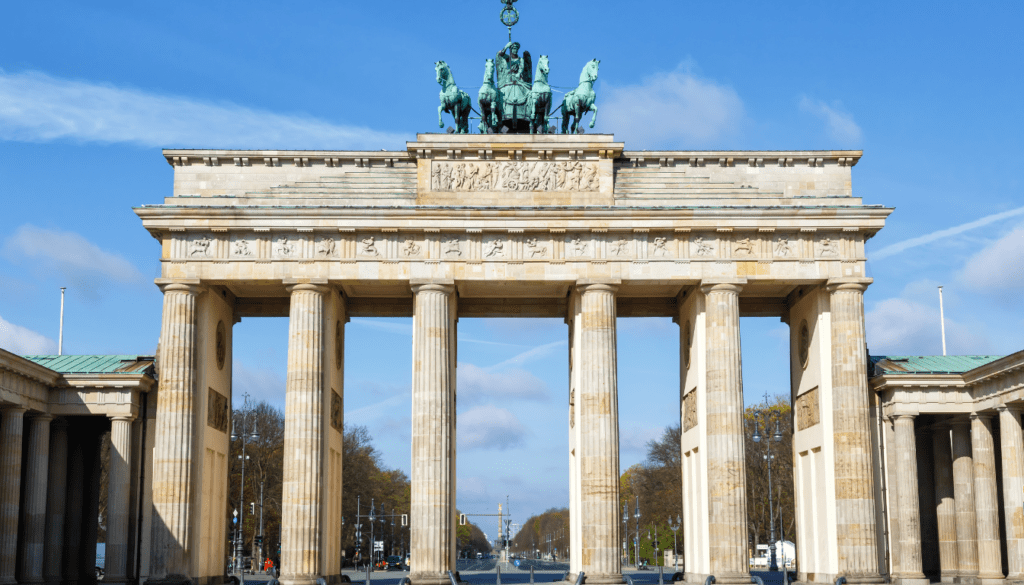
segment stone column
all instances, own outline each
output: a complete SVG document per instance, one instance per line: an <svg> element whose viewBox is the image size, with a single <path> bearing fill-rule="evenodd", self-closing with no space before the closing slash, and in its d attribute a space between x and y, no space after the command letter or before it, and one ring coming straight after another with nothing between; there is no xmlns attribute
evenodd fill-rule
<svg viewBox="0 0 1024 585"><path fill-rule="evenodd" d="M62 567L64 585L77 585L80 571L79 554L81 545L82 515L84 498L85 468L85 449L81 439L83 434L81 422L73 426L75 440L68 444L68 454L67 493L64 530L64 539Z"/></svg>
<svg viewBox="0 0 1024 585"><path fill-rule="evenodd" d="M894 427L895 431L897 463L897 489L898 513L900 525L900 579L901 583L914 582L927 583L922 570L922 554L919 500L918 495L917 458L914 421L916 414L899 413L895 416Z"/></svg>
<svg viewBox="0 0 1024 585"><path fill-rule="evenodd" d="M935 502L937 519L941 576L942 582L952 582L957 575L958 566L956 516L954 493L953 467L950 432L948 428L941 427L934 430L932 437L934 464Z"/></svg>
<svg viewBox="0 0 1024 585"><path fill-rule="evenodd" d="M738 294L743 286L737 283L704 283L700 289L706 297L707 389L707 437L708 503L710 570L718 583L750 583L747 547L747 525L745 483L744 415Z"/></svg>
<svg viewBox="0 0 1024 585"><path fill-rule="evenodd" d="M49 456L50 424L52 417L45 414L29 418L29 425L25 480L24 507L22 511L23 533L23 541L19 547L21 572L18 580L20 584L43 582L43 567L46 521L46 504Z"/></svg>
<svg viewBox="0 0 1024 585"><path fill-rule="evenodd" d="M1020 405L1005 405L998 408L999 414L1003 499L1007 547L1008 571L1007 580L1024 580L1024 509L1021 504L1024 497L1024 441L1022 434Z"/></svg>
<svg viewBox="0 0 1024 585"><path fill-rule="evenodd" d="M290 295L288 366L286 392L284 450L285 454L282 509L281 582L285 585L313 585L320 576L321 558L320 543L322 518L321 479L323 475L325 364L325 300L329 290L326 286L311 284L296 284L289 287Z"/></svg>
<svg viewBox="0 0 1024 585"><path fill-rule="evenodd" d="M133 416L118 416L111 419L110 467L108 472L107 515L104 582L122 583L127 581L128 524L130 500L129 486L130 482L132 426Z"/></svg>
<svg viewBox="0 0 1024 585"><path fill-rule="evenodd" d="M449 284L413 284L414 298L412 380L412 453L410 538L413 573L409 576L415 585L439 585L447 583L446 571L453 570L455 495L454 471L455 437L455 385L456 381L455 312L454 286Z"/></svg>
<svg viewBox="0 0 1024 585"><path fill-rule="evenodd" d="M621 526L619 503L619 442L617 384L616 312L616 285L600 283L578 285L581 296L581 347L579 352L581 373L579 393L581 443L579 447L581 476L582 565L588 583L623 583L620 546Z"/></svg>
<svg viewBox="0 0 1024 585"><path fill-rule="evenodd" d="M838 540L838 573L846 577L850 583L879 582L883 580L879 564L879 551L874 498L873 451L871 431L870 391L867 386L867 362L864 319L863 294L872 279L836 279L829 282L831 320L833 429L837 536Z"/></svg>
<svg viewBox="0 0 1024 585"><path fill-rule="evenodd" d="M174 283L163 285L164 299L159 353L159 391L154 436L152 493L153 507L150 576L153 581L180 581L191 576L192 534L194 497L192 475L194 451L195 395L198 391L196 377L196 358L197 297L203 290L193 284Z"/></svg>
<svg viewBox="0 0 1024 585"><path fill-rule="evenodd" d="M996 472L992 425L992 415L975 413L971 415L971 432L975 495L975 508L977 520L977 537L979 578L983 580L1002 580L1004 576L1002 572L999 527Z"/></svg>
<svg viewBox="0 0 1024 585"><path fill-rule="evenodd" d="M21 480L23 419L26 409L17 407L5 407L0 412L0 585L16 584L15 573L19 527Z"/></svg>
<svg viewBox="0 0 1024 585"><path fill-rule="evenodd" d="M969 421L960 419L952 422L952 447L958 564L958 577L966 579L978 577L977 525L975 510L973 461Z"/></svg>

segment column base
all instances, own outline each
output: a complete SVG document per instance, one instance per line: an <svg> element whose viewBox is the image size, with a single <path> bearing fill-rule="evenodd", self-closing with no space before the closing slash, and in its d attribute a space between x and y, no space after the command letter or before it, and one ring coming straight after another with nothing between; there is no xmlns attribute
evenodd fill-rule
<svg viewBox="0 0 1024 585"><path fill-rule="evenodd" d="M594 575L588 574L584 571L585 576L584 583L592 585L617 585L625 583L625 581L621 573L615 574L592 574ZM572 581L575 582L575 577Z"/></svg>
<svg viewBox="0 0 1024 585"><path fill-rule="evenodd" d="M730 573L714 574L715 580L715 585L749 585L751 582L751 577L749 572L745 573ZM710 574L702 574L689 572L684 574L684 582L690 585L704 585Z"/></svg>
<svg viewBox="0 0 1024 585"><path fill-rule="evenodd" d="M170 574L162 578L151 578L146 581L144 585L194 585L193 580L186 576L178 574Z"/></svg>
<svg viewBox="0 0 1024 585"><path fill-rule="evenodd" d="M423 573L410 573L409 578L412 581L413 585L450 585L450 581L446 573Z"/></svg>
<svg viewBox="0 0 1024 585"><path fill-rule="evenodd" d="M897 585L930 585L930 579L926 578L922 575L921 577L911 576L913 577L897 577L892 581Z"/></svg>
<svg viewBox="0 0 1024 585"><path fill-rule="evenodd" d="M979 585L1005 585L1006 579L1001 576L997 578L995 577L991 577L979 576L978 581Z"/></svg>
<svg viewBox="0 0 1024 585"><path fill-rule="evenodd" d="M321 577L316 574L284 574L278 579L282 585L317 585L317 580Z"/></svg>

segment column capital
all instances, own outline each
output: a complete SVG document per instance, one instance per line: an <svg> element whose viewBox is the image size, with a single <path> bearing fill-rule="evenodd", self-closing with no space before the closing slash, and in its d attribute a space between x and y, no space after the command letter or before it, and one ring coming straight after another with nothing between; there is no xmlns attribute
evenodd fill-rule
<svg viewBox="0 0 1024 585"><path fill-rule="evenodd" d="M604 291L616 294L621 284L621 279L577 279L575 287L581 294L588 292L597 292Z"/></svg>
<svg viewBox="0 0 1024 585"><path fill-rule="evenodd" d="M136 417L134 414L126 414L128 415L121 414L116 415L108 417L112 421L124 421L129 423L134 421Z"/></svg>
<svg viewBox="0 0 1024 585"><path fill-rule="evenodd" d="M1024 404L1016 403L1005 403L996 407L997 412L1014 412L1019 413L1024 412Z"/></svg>
<svg viewBox="0 0 1024 585"><path fill-rule="evenodd" d="M865 292L868 286L873 282L873 278L847 277L841 278L833 278L828 280L826 284L826 288L829 293L833 293L841 291L848 291Z"/></svg>
<svg viewBox="0 0 1024 585"><path fill-rule="evenodd" d="M986 421L990 420L995 416L991 413L983 412L972 412L970 415L970 420L972 421L977 420Z"/></svg>
<svg viewBox="0 0 1024 585"><path fill-rule="evenodd" d="M409 283L412 291L415 294L422 292L439 292L445 294L452 294L455 290L454 279L410 279Z"/></svg>
<svg viewBox="0 0 1024 585"><path fill-rule="evenodd" d="M28 417L30 421L37 422L47 422L51 421L55 418L48 413L36 413Z"/></svg>
<svg viewBox="0 0 1024 585"><path fill-rule="evenodd" d="M202 285L200 279L184 279L158 278L153 280L163 293L172 292L185 292L197 295L205 291L206 287Z"/></svg>
<svg viewBox="0 0 1024 585"><path fill-rule="evenodd" d="M331 293L331 288L327 283L327 279L284 279L283 282L286 290L290 293L297 291L304 291L317 292L323 294Z"/></svg>
<svg viewBox="0 0 1024 585"><path fill-rule="evenodd" d="M743 278L709 278L701 281L699 287L702 293L706 295L715 292L733 292L738 294L747 283L747 279Z"/></svg>
<svg viewBox="0 0 1024 585"><path fill-rule="evenodd" d="M902 407L898 407L893 410L888 417L894 421L898 419L906 419L908 418L912 420L919 416L919 412Z"/></svg>
<svg viewBox="0 0 1024 585"><path fill-rule="evenodd" d="M0 414L6 415L13 414L20 414L24 415L25 412L27 412L27 408L22 407L13 405L8 406L0 406Z"/></svg>

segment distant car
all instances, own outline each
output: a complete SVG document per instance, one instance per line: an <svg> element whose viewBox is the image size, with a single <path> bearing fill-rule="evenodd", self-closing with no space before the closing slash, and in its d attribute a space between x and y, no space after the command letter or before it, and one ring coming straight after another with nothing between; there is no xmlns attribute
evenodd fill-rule
<svg viewBox="0 0 1024 585"><path fill-rule="evenodd" d="M386 558L386 570L390 570L394 569L401 570L403 567L402 557L397 555L391 555Z"/></svg>

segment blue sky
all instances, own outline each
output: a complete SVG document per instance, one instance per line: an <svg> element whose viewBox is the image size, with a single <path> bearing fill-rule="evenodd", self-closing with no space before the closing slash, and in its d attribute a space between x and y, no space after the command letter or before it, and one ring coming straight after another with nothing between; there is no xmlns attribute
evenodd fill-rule
<svg viewBox="0 0 1024 585"><path fill-rule="evenodd" d="M224 2L220 3L36 2L5 5L0 53L0 346L21 353L56 352L60 286L68 286L65 353L151 353L159 335L158 248L130 207L160 202L171 190L172 171L160 154L160 147L398 149L417 132L436 131L437 91L432 62L446 59L460 85L475 97L484 61L504 45L508 32L497 22L501 2ZM515 36L532 55L548 54L554 87L573 86L587 60L601 58L596 132L613 133L631 148L807 149L863 148L865 155L853 170L854 192L868 203L896 207L886 228L868 244L869 274L877 280L866 295L869 347L877 353L940 353L937 286L943 284L950 353L1006 354L1022 349L1024 274L1024 41L1019 33L1024 7L1020 2L638 2L522 0ZM559 320L463 320L460 324L458 505L467 512L489 512L508 495L517 519L567 502L566 326ZM409 320L354 319L347 329L346 421L368 426L389 465L409 470L409 391L411 344ZM678 420L678 331L668 320L622 319L618 336L622 467L643 459L644 443ZM287 329L284 319L245 320L236 326L235 389L282 406ZM787 391L786 326L775 319L743 319L745 394L748 402Z"/></svg>

